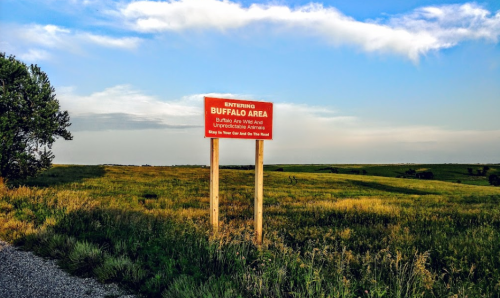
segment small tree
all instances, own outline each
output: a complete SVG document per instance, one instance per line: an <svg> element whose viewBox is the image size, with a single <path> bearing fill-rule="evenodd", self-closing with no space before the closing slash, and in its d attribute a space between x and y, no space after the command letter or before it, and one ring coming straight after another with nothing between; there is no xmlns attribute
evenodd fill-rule
<svg viewBox="0 0 500 298"><path fill-rule="evenodd" d="M424 172L416 173L415 176L416 178L421 179L434 179L434 175L433 173L429 171L430 172Z"/></svg>
<svg viewBox="0 0 500 298"><path fill-rule="evenodd" d="M410 169L405 172L406 175L414 176L416 173L416 171L410 168Z"/></svg>
<svg viewBox="0 0 500 298"><path fill-rule="evenodd" d="M474 176L473 172L473 169L471 168L467 168L468 174L472 176L473 174Z"/></svg>
<svg viewBox="0 0 500 298"><path fill-rule="evenodd" d="M500 186L500 178L499 176L495 174L491 174L489 177L489 181L490 185L495 186Z"/></svg>
<svg viewBox="0 0 500 298"><path fill-rule="evenodd" d="M487 173L490 169L490 167L488 166L483 166L482 175L485 176L487 175Z"/></svg>
<svg viewBox="0 0 500 298"><path fill-rule="evenodd" d="M28 66L13 56L6 57L5 53L0 53L0 177L9 180L24 179L31 176L35 176L39 171L50 168L54 156L50 150L56 138L61 137L67 140L71 140L72 136L66 128L70 126L68 111L61 112L58 100L46 74L36 64Z"/></svg>

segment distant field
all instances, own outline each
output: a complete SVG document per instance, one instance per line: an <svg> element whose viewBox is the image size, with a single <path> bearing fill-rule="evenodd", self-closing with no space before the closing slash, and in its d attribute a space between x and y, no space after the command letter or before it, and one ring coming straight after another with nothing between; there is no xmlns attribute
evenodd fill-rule
<svg viewBox="0 0 500 298"><path fill-rule="evenodd" d="M209 168L190 167L57 166L18 189L10 189L0 186L0 238L13 242L44 256L58 259L62 267L76 275L93 276L104 282L113 282L150 297L500 297L500 187L489 186L487 177L474 174L482 165L271 165L264 169L264 244L259 249L252 243L253 219L254 172L250 170L221 170L220 234L216 236L211 235L208 223L209 191ZM434 180L401 178L410 168L418 172L433 171ZM499 165L488 165L490 173L500 173ZM467 168L473 168L473 175L468 174Z"/></svg>
<svg viewBox="0 0 500 298"><path fill-rule="evenodd" d="M286 172L331 173L333 168L338 169L338 173L345 174L352 174L359 171L359 174L374 176L407 178L410 179L415 178L405 173L411 169L417 172L432 172L434 176L433 180L437 180L449 182L456 182L474 185L489 185L488 179L488 175L493 174L500 175L500 165L496 164L492 165L474 164L399 164L395 165L274 165L264 166L267 171L275 171L281 168ZM478 175L478 170L481 172L486 165L489 169L485 175ZM472 169L472 176L469 172L468 169Z"/></svg>

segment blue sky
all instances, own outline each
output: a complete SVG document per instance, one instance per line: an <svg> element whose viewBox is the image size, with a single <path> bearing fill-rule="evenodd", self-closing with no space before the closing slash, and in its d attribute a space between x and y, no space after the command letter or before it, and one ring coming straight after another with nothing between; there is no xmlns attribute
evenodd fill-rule
<svg viewBox="0 0 500 298"><path fill-rule="evenodd" d="M479 2L427 0L423 1L332 1L312 2L295 0L257 1L179 0L175 1L5 0L0 3L0 49L27 63L37 63L48 74L63 109L70 111L74 141L59 140L55 145L56 163L98 164L107 163L168 165L173 164L208 164L209 141L203 138L202 99L204 95L270 101L275 103L274 140L265 142L265 163L391 163L500 162L500 2L491 0ZM253 164L253 141L221 140L221 164Z"/></svg>

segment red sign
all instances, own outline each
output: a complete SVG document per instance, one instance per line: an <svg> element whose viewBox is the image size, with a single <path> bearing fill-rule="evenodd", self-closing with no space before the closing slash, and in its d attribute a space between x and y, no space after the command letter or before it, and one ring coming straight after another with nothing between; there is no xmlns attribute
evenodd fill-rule
<svg viewBox="0 0 500 298"><path fill-rule="evenodd" d="M272 139L273 117L273 104L269 102L250 101L242 100L205 97L205 137L210 138L227 138L250 139L268 140Z"/></svg>

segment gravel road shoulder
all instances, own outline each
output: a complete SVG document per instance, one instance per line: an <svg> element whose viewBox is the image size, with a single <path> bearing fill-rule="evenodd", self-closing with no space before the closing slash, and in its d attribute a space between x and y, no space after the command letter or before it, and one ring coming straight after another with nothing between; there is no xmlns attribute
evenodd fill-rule
<svg viewBox="0 0 500 298"><path fill-rule="evenodd" d="M55 260L46 260L35 255L31 252L22 251L5 242L0 240L0 297L18 298L31 297L61 297L82 298L95 297L114 297L131 298L136 296L127 294L116 285L112 284L108 285L104 285L91 278L81 278L72 276L58 267Z"/></svg>

